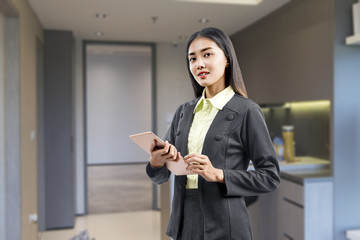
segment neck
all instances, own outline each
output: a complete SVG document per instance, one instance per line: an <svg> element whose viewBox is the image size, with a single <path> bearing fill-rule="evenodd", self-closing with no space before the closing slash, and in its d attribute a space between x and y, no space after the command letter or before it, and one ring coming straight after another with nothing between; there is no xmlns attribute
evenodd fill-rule
<svg viewBox="0 0 360 240"><path fill-rule="evenodd" d="M220 92L226 88L224 83L224 85L218 86L206 87L205 90L205 97L207 98L211 98L215 96Z"/></svg>

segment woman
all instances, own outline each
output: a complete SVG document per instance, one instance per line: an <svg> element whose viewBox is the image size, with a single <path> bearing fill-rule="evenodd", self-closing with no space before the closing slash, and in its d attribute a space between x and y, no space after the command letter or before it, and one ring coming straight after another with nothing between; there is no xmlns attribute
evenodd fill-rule
<svg viewBox="0 0 360 240"><path fill-rule="evenodd" d="M279 169L274 150L261 110L257 104L248 99L238 63L233 46L227 35L217 28L205 28L191 36L187 44L187 64L194 91L197 98L180 106L175 113L171 126L166 135L166 143L164 149L159 149L152 145L150 161L146 169L148 175L153 182L159 184L166 182L170 176L170 172L165 165L165 161L185 161L188 165L187 169L193 174L186 176L175 176L172 212L166 234L176 240L213 240L238 239L247 240L252 239L250 221L244 198L273 191L278 187L280 182ZM254 163L254 171L247 170L250 160Z"/></svg>

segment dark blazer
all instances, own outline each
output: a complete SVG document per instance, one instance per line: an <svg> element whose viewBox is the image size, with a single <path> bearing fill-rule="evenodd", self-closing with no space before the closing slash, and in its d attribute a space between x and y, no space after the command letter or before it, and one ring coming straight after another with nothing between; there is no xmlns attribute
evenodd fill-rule
<svg viewBox="0 0 360 240"><path fill-rule="evenodd" d="M202 211L204 215L204 240L248 240L252 238L250 221L244 198L246 196L252 196L273 191L278 187L280 182L279 169L271 139L270 139L261 109L256 103L235 93L233 98L218 112L205 137L202 154L207 155L214 167L224 170L225 184L216 182L208 182L199 175L198 188ZM193 110L199 98L179 106L175 114L171 126L166 135L166 139L180 151L183 156L187 154L188 134L193 118ZM187 176L175 176L172 210L166 235L176 239L181 230L183 211L185 185ZM171 173L166 167L154 168L148 164L146 168L147 174L154 183L160 184L168 181ZM255 170L247 171L251 158Z"/></svg>

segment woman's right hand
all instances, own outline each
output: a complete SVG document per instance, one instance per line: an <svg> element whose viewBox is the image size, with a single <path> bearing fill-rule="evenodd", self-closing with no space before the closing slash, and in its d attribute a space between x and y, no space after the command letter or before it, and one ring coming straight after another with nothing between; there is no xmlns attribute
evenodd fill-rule
<svg viewBox="0 0 360 240"><path fill-rule="evenodd" d="M164 148L159 149L156 145L156 141L154 141L151 146L150 150L151 154L150 161L150 165L155 168L158 168L164 166L165 162L169 160L173 161L177 161L181 156L180 154L175 147L167 141L166 140Z"/></svg>

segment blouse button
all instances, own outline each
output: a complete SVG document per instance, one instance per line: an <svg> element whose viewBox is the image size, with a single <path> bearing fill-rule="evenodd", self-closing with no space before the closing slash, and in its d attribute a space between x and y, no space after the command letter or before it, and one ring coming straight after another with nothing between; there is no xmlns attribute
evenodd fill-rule
<svg viewBox="0 0 360 240"><path fill-rule="evenodd" d="M219 141L223 138L222 137L221 135L217 135L216 137L215 135L215 140L218 141Z"/></svg>
<svg viewBox="0 0 360 240"><path fill-rule="evenodd" d="M229 114L231 115L228 115L227 119L231 121L234 119L234 115L233 114Z"/></svg>
<svg viewBox="0 0 360 240"><path fill-rule="evenodd" d="M178 131L177 131L176 135L179 136L181 132L180 130Z"/></svg>

